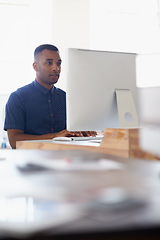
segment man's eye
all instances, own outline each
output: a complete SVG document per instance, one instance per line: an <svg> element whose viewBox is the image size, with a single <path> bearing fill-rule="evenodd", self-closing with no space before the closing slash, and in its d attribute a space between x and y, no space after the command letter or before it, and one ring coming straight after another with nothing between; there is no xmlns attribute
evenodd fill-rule
<svg viewBox="0 0 160 240"><path fill-rule="evenodd" d="M56 66L61 66L61 62L56 64L58 65Z"/></svg>
<svg viewBox="0 0 160 240"><path fill-rule="evenodd" d="M52 65L52 62L46 62L47 65Z"/></svg>

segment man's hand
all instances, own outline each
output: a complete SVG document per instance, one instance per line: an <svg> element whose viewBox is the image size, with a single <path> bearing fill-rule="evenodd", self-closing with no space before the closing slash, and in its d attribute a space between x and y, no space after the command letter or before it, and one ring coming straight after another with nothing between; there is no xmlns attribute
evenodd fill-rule
<svg viewBox="0 0 160 240"><path fill-rule="evenodd" d="M86 137L90 136L94 136L93 137L97 135L97 132L95 131L82 131L81 134L82 132L83 136L88 136Z"/></svg>
<svg viewBox="0 0 160 240"><path fill-rule="evenodd" d="M65 130L62 131L54 134L54 137L81 137L96 136L97 134L97 132L95 131L69 131L65 129Z"/></svg>

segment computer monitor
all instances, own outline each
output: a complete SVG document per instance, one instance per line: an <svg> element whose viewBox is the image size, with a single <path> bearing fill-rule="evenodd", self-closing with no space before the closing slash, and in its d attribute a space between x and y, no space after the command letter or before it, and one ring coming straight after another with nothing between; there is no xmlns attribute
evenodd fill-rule
<svg viewBox="0 0 160 240"><path fill-rule="evenodd" d="M160 156L160 119L160 113L159 109L160 103L160 53L156 51L155 53L145 54L138 56L137 63L137 79L139 106L139 116L141 128L139 130L139 142L141 149L147 152L155 155Z"/></svg>
<svg viewBox="0 0 160 240"><path fill-rule="evenodd" d="M140 88L138 89L139 95L140 117L141 124L144 126L140 130L139 138L139 142L142 149L147 152L160 156L160 109L159 111L160 103L160 86L156 86L158 87L150 87ZM159 83L160 81L160 72L159 74Z"/></svg>
<svg viewBox="0 0 160 240"><path fill-rule="evenodd" d="M67 94L67 130L74 131L104 130L107 128L135 128L139 126L138 111L138 97L136 83L136 58L137 54L133 53L129 53L105 51L101 51L71 48L67 50Z"/></svg>

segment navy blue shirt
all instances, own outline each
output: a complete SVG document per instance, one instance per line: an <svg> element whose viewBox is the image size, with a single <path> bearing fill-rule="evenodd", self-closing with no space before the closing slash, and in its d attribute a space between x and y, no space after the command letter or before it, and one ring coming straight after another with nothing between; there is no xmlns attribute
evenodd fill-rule
<svg viewBox="0 0 160 240"><path fill-rule="evenodd" d="M31 83L25 86L18 89L11 94L6 105L6 115L5 119L4 130L11 129L16 129L23 130L25 134L39 135L51 133L55 133L66 129L66 93L62 90L54 86L50 91L42 86L35 80Z"/></svg>

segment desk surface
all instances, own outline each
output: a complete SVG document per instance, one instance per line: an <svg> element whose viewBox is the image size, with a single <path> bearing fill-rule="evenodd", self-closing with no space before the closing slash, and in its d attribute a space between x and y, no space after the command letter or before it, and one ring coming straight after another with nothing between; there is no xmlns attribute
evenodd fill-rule
<svg viewBox="0 0 160 240"><path fill-rule="evenodd" d="M52 210L52 205L61 203L61 205L70 204L73 211L69 212L64 222L63 216L57 224L55 222L41 229L30 231L30 228L26 233L24 225L24 220L19 224L23 223L24 232L19 233L17 229L14 232L7 228L11 222L14 222L13 218L10 219L6 211L2 220L2 207L0 213L0 237L16 238L23 239L57 239L83 239L92 239L103 239L107 237L118 240L120 236L126 239L130 239L139 237L139 239L151 239L158 231L160 237L160 216L159 212L160 206L160 162L147 160L129 159L114 157L101 153L84 150L56 150L52 151L32 150L0 150L1 159L0 166L0 201L4 203L4 199L16 197L22 198L36 198L50 200L50 204L46 208L46 212L49 206ZM25 162L29 160L44 161L67 161L69 165L83 163L84 168L68 169L41 168L28 171L24 168L16 169L20 162ZM32 211L36 211L37 205L32 205ZM27 228L28 220L24 219ZM99 163L103 163L103 168L100 167ZM44 215L44 222L48 220ZM34 217L31 224L34 225ZM96 164L97 168L91 167ZM53 216L57 217L54 211Z"/></svg>
<svg viewBox="0 0 160 240"><path fill-rule="evenodd" d="M58 142L51 140L26 141L18 141L16 144L16 148L19 149L31 149L52 150L60 150L71 149L75 150L79 149L84 150L89 150L97 152L101 152L103 153L121 157L130 158L136 158L149 159L160 160L160 156L156 156L148 152L143 151L140 146L139 143L139 129L109 129L111 128L104 130L104 136L100 144L92 141L85 141Z"/></svg>

